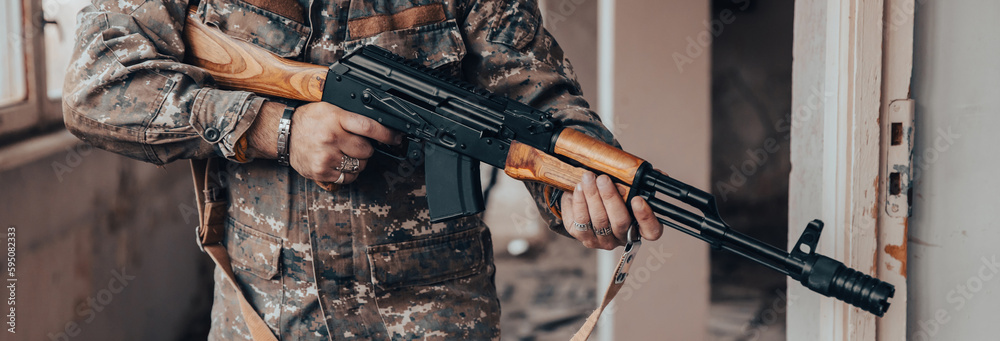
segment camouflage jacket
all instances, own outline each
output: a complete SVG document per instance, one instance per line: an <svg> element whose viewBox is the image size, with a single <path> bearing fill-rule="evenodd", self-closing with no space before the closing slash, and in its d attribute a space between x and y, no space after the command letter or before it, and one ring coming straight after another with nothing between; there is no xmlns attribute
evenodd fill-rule
<svg viewBox="0 0 1000 341"><path fill-rule="evenodd" d="M69 130L92 145L156 165L187 158L223 157L228 160L220 173L230 199L225 240L241 289L275 334L284 339L497 339L499 306L493 282L494 270L490 234L477 216L436 224L429 224L423 168L375 155L357 182L330 193L270 159L235 163L234 146L256 117L265 99L250 93L217 89L204 70L182 63L185 49L182 35L188 0L97 0L80 14L76 48L67 75L64 104L65 122ZM200 0L197 17L232 36L252 43L284 57L327 66L353 49L366 44L377 45L556 115L563 123L611 141L611 137L585 102L570 66L552 36L543 29L536 0ZM211 339L249 339L232 287L225 285L217 269ZM288 1L297 1L305 10L301 16L288 10ZM537 197L541 186L528 186ZM561 223L545 213L554 227Z"/></svg>

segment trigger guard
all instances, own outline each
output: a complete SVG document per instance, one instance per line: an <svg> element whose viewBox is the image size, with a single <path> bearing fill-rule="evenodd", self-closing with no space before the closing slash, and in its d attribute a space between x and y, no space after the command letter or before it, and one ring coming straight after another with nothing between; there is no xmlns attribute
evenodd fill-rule
<svg viewBox="0 0 1000 341"><path fill-rule="evenodd" d="M409 159L417 160L413 156L416 149L418 157L422 156L422 144L418 143L420 141L413 140L407 137L403 139L403 143L397 147L372 140L375 150L379 153L398 161L406 161Z"/></svg>

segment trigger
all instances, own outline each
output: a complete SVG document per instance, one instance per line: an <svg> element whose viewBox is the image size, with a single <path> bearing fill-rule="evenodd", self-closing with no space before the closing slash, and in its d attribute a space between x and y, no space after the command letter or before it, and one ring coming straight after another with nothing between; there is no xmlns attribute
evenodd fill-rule
<svg viewBox="0 0 1000 341"><path fill-rule="evenodd" d="M398 145L390 145L370 139L374 146L376 151L398 161L403 161L408 159L412 153L413 149L421 150L422 148L421 144L411 140L410 138L404 138L402 143Z"/></svg>

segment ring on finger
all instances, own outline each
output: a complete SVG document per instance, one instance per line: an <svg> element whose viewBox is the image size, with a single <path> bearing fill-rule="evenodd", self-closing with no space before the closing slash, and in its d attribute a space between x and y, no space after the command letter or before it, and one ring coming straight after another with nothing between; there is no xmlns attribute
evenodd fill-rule
<svg viewBox="0 0 1000 341"><path fill-rule="evenodd" d="M578 231L586 231L592 228L592 227L591 223L581 223L574 221L573 224L574 228Z"/></svg>
<svg viewBox="0 0 1000 341"><path fill-rule="evenodd" d="M599 236L603 236L611 234L612 231L611 227L607 227L597 230L595 230L595 234Z"/></svg>
<svg viewBox="0 0 1000 341"><path fill-rule="evenodd" d="M341 172L354 173L358 172L360 169L360 160L343 154L341 165L336 169Z"/></svg>

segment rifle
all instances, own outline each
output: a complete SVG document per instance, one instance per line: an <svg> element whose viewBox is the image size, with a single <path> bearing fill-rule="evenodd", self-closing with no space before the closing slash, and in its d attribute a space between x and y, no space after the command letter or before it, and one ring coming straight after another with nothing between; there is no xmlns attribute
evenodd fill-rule
<svg viewBox="0 0 1000 341"><path fill-rule="evenodd" d="M380 151L401 160L421 157L427 171L427 197L432 223L479 213L484 210L479 171L480 162L502 169L514 179L544 183L571 192L587 169L610 176L626 200L639 195L647 201L661 223L710 244L715 249L727 250L795 279L814 292L838 299L881 317L888 310L895 286L848 267L837 260L815 253L823 225L818 219L810 222L790 253L731 229L719 215L713 195L668 176L640 158L575 130L563 128L550 114L447 77L375 46L362 47L328 67L287 60L246 42L236 40L201 23L191 11L184 32L188 48L187 62L206 69L222 87L311 102L324 101L349 111L369 117L388 127L404 133L408 142L405 151ZM696 208L699 214L683 209L661 198L670 198Z"/></svg>

